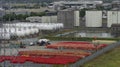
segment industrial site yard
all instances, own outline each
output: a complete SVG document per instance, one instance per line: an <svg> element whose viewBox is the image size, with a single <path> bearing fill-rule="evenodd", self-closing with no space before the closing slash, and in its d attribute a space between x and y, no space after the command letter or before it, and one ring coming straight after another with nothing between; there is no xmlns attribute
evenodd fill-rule
<svg viewBox="0 0 120 67"><path fill-rule="evenodd" d="M22 51L31 50L48 50L43 48L45 48L45 46L26 46L26 48L2 48L0 52L0 55L13 55L13 56L18 54L18 51Z"/></svg>
<svg viewBox="0 0 120 67"><path fill-rule="evenodd" d="M0 67L120 67L120 35L120 0L66 0L1 0L0 3L0 57Z"/></svg>
<svg viewBox="0 0 120 67"><path fill-rule="evenodd" d="M95 57L92 55L96 54L97 55L96 53L102 50L106 50L102 48L105 48L113 45L104 44L100 44L100 43L96 45L94 45L96 44L91 42L85 41L51 41L51 44L50 45L40 46L35 44L35 45L24 44L25 46L25 48L20 48L18 44L10 44L12 45L7 44L5 45L1 45L1 49L0 56L1 54L0 59L1 57L0 63L1 61L0 65L3 66L5 66L5 64L9 64L6 66L15 66L15 67L19 66L20 63L21 65L21 67L25 67L23 66L30 67L37 66L54 67L67 67L65 66L70 67L78 67L82 65L81 61L87 59L89 60L90 58L88 57ZM117 43L114 41L106 41L108 42ZM80 65L78 64L79 62L80 64ZM30 41L32 40L31 38ZM26 41L27 43L27 40Z"/></svg>

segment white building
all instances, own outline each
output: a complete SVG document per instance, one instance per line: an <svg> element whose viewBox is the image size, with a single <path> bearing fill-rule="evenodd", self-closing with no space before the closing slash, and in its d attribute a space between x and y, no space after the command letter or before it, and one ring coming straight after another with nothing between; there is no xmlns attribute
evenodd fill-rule
<svg viewBox="0 0 120 67"><path fill-rule="evenodd" d="M36 16L32 16L34 17L29 17L25 19L31 22L35 22L48 23L57 23L57 16L41 16L43 17Z"/></svg>
<svg viewBox="0 0 120 67"><path fill-rule="evenodd" d="M42 16L42 21L40 22L45 23L57 23L57 16Z"/></svg>
<svg viewBox="0 0 120 67"><path fill-rule="evenodd" d="M33 16L31 17L27 17L26 20L32 22L41 22L42 18L42 17L37 16Z"/></svg>
<svg viewBox="0 0 120 67"><path fill-rule="evenodd" d="M86 27L102 27L102 11L86 11Z"/></svg>
<svg viewBox="0 0 120 67"><path fill-rule="evenodd" d="M112 24L120 24L120 11L108 11L107 14L108 15L107 18L107 27L111 27Z"/></svg>

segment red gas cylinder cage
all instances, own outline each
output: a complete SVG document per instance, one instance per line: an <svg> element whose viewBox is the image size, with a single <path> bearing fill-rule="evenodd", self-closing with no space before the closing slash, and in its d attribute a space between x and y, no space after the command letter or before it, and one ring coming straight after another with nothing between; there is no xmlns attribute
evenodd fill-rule
<svg viewBox="0 0 120 67"><path fill-rule="evenodd" d="M29 57L21 56L0 56L0 62L3 62L7 60L8 61L10 61L10 63L14 63L15 64L19 63L22 64L28 61L30 62L42 64L69 64L74 63L78 60L82 58L78 57L74 57L76 56L73 57L71 56L72 57L68 56L60 56L48 57L50 58L46 57L48 58L39 56L37 57L38 56L34 57L30 56ZM56 62L56 60L57 60L57 61Z"/></svg>
<svg viewBox="0 0 120 67"><path fill-rule="evenodd" d="M94 46L95 45L88 42L59 42L54 44L48 45L45 47L50 48L59 49L57 48L62 47L68 49L81 49L79 50L68 51L66 50L67 51L61 50L63 51L59 50L52 50L54 51L50 50L52 51L44 50L35 50L19 51L18 54L20 56L0 56L0 63L5 61L7 61L5 60L10 61L10 63L14 63L15 64L20 63L22 64L26 62L31 62L41 64L64 64L62 65L67 64L71 64L77 62L77 61L90 55L92 54L89 52L83 51L86 50L93 50L101 48L107 46L106 44L102 44L96 47Z"/></svg>
<svg viewBox="0 0 120 67"><path fill-rule="evenodd" d="M35 63L39 63L54 64L67 64L74 63L78 60L90 55L91 55L91 53L82 51L58 51L60 50L56 51L58 50L54 51L40 50L33 50L35 51L31 50L33 51L20 51L19 54L21 56L28 56L32 57L31 61ZM46 57L47 55L47 59Z"/></svg>
<svg viewBox="0 0 120 67"><path fill-rule="evenodd" d="M39 50L35 50L33 51L21 51L20 50L19 55L23 56L21 55L25 56L23 55L30 56L74 56L83 57L91 55L91 53L90 52L80 51L53 51Z"/></svg>
<svg viewBox="0 0 120 67"><path fill-rule="evenodd" d="M59 42L54 44L49 45L45 46L48 48L59 49L57 48L62 47L67 49L71 48L69 49L76 49L89 50L95 50L97 48L94 46L95 45L88 42Z"/></svg>

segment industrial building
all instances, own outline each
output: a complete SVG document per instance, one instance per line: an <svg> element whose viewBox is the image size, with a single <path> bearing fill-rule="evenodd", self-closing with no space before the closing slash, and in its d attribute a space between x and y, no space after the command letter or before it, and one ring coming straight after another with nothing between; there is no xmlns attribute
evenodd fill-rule
<svg viewBox="0 0 120 67"><path fill-rule="evenodd" d="M4 16L5 14L4 9L2 8L0 8L0 17Z"/></svg>
<svg viewBox="0 0 120 67"><path fill-rule="evenodd" d="M43 12L47 10L50 11L54 11L54 9L50 9L46 7L42 7L38 9L26 9L22 8L16 9L11 9L5 10L3 11L7 13L7 14L11 13L15 13L16 15L23 14L30 14L32 12L36 13Z"/></svg>
<svg viewBox="0 0 120 67"><path fill-rule="evenodd" d="M55 9L60 10L60 9L64 7L62 6L69 7L76 7L81 9L84 8L96 8L96 5L100 5L104 3L101 1L60 1L56 2L50 3L49 7L53 7Z"/></svg>
<svg viewBox="0 0 120 67"><path fill-rule="evenodd" d="M79 15L79 11L71 10L63 10L59 11L57 16L58 16L57 20L58 18L58 23L63 23L65 29L66 28L73 28L75 26L80 26Z"/></svg>
<svg viewBox="0 0 120 67"><path fill-rule="evenodd" d="M32 22L41 22L41 17L37 16L33 16L31 17L27 17L26 20Z"/></svg>
<svg viewBox="0 0 120 67"><path fill-rule="evenodd" d="M118 0L115 1L113 0L112 5L113 8L119 8L120 6L120 1Z"/></svg>
<svg viewBox="0 0 120 67"><path fill-rule="evenodd" d="M120 22L120 11L108 11L107 14L107 27L111 27L112 24L119 24Z"/></svg>
<svg viewBox="0 0 120 67"><path fill-rule="evenodd" d="M35 22L46 23L57 23L57 16L44 16L40 17L38 16L34 16L32 17L27 17L26 20L31 22Z"/></svg>
<svg viewBox="0 0 120 67"><path fill-rule="evenodd" d="M86 27L106 27L110 28L112 24L119 24L120 22L120 18L119 20L120 16L120 11L104 11L106 12L102 11L98 11L94 10L96 11L86 11L85 19L86 21L85 20L86 25L85 23Z"/></svg>
<svg viewBox="0 0 120 67"><path fill-rule="evenodd" d="M42 16L42 20L41 18L42 22L43 23L57 23L57 16Z"/></svg>
<svg viewBox="0 0 120 67"><path fill-rule="evenodd" d="M86 11L86 27L102 27L102 11Z"/></svg>
<svg viewBox="0 0 120 67"><path fill-rule="evenodd" d="M112 24L111 27L111 34L116 37L119 37L120 35L120 24Z"/></svg>

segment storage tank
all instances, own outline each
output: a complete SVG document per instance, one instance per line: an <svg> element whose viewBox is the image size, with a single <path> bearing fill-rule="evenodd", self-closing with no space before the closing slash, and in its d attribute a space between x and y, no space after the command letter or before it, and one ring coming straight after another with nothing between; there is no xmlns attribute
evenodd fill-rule
<svg viewBox="0 0 120 67"><path fill-rule="evenodd" d="M112 24L119 24L120 22L120 11L108 11L107 14L108 15L107 18L107 27L111 27Z"/></svg>
<svg viewBox="0 0 120 67"><path fill-rule="evenodd" d="M79 18L80 20L79 15L79 11L74 11L74 26L79 26L80 24Z"/></svg>
<svg viewBox="0 0 120 67"><path fill-rule="evenodd" d="M10 37L10 33L2 32L0 32L1 34L0 35L0 39L10 39L11 35Z"/></svg>
<svg viewBox="0 0 120 67"><path fill-rule="evenodd" d="M3 39L10 39L10 33L5 33L1 36L3 36Z"/></svg>
<svg viewBox="0 0 120 67"><path fill-rule="evenodd" d="M102 11L86 11L86 27L102 27Z"/></svg>
<svg viewBox="0 0 120 67"><path fill-rule="evenodd" d="M34 27L35 33L38 33L39 31L39 29L35 28Z"/></svg>
<svg viewBox="0 0 120 67"><path fill-rule="evenodd" d="M16 31L16 29L11 27L10 28L6 28L6 31L10 33L10 34L14 34Z"/></svg>
<svg viewBox="0 0 120 67"><path fill-rule="evenodd" d="M16 30L15 34L18 36L25 36L25 32L27 32L22 28L16 28Z"/></svg>
<svg viewBox="0 0 120 67"><path fill-rule="evenodd" d="M15 29L13 28L0 28L0 39L10 39L11 37L11 36L15 35Z"/></svg>

